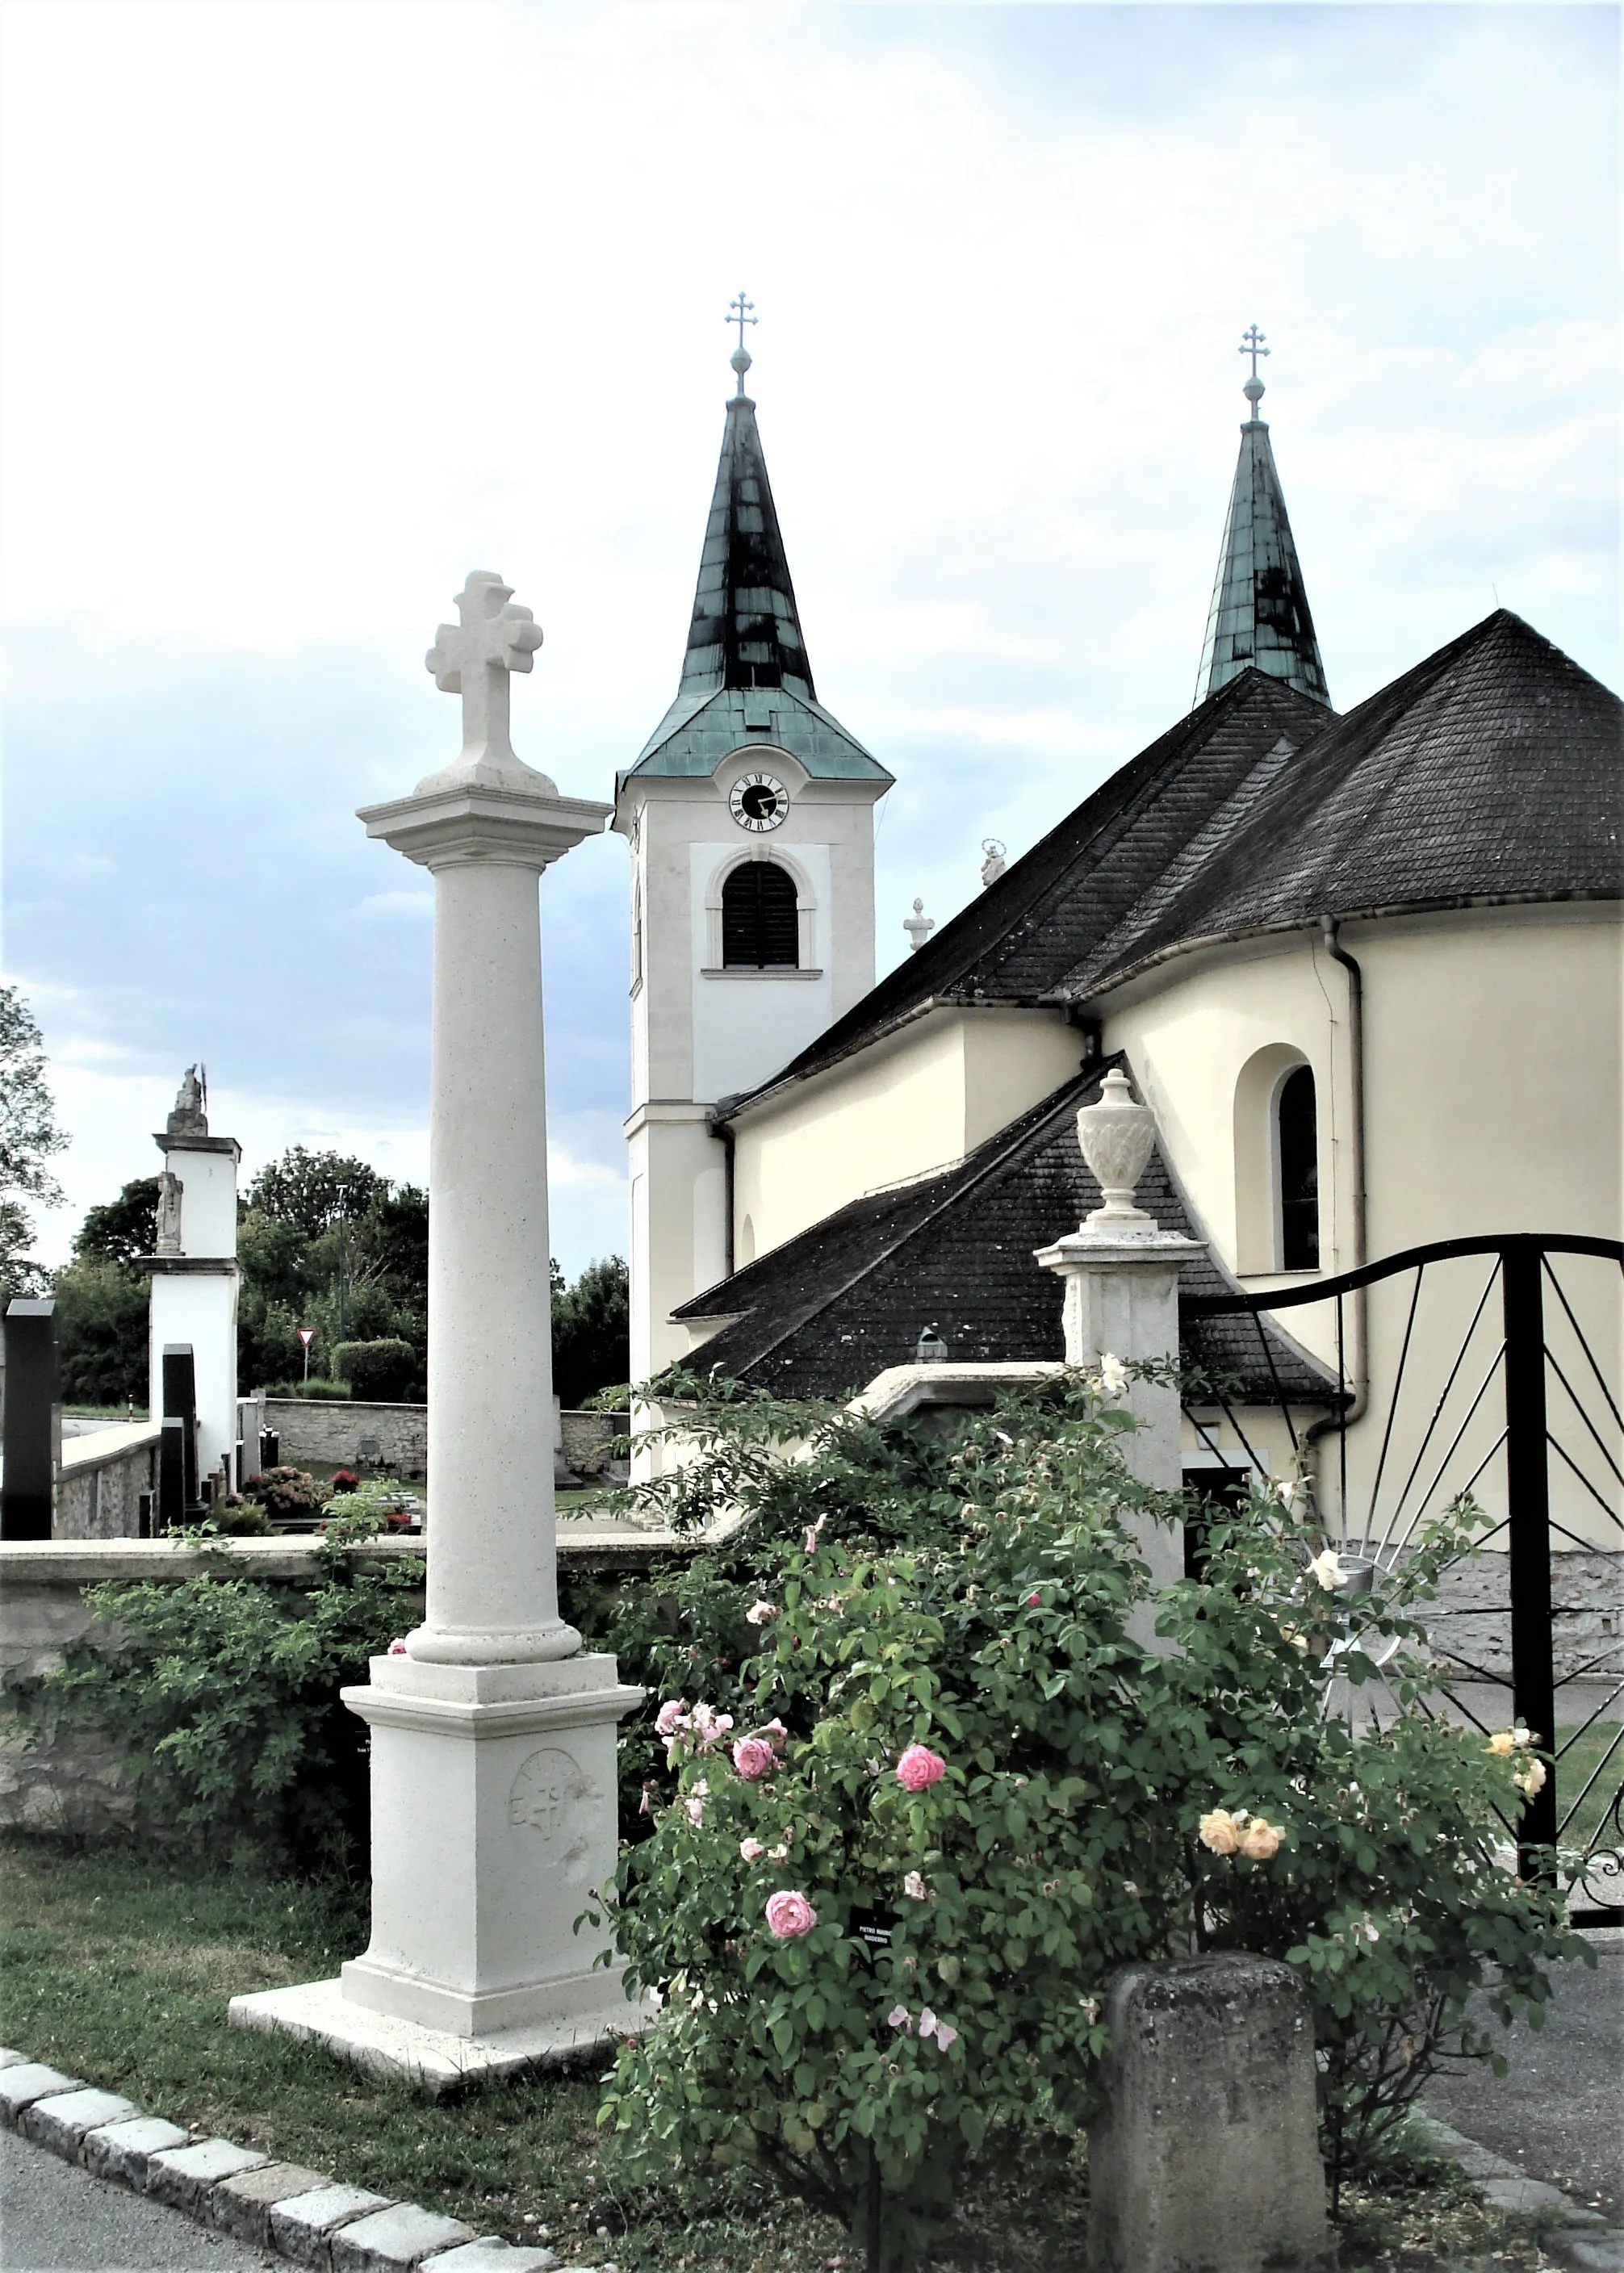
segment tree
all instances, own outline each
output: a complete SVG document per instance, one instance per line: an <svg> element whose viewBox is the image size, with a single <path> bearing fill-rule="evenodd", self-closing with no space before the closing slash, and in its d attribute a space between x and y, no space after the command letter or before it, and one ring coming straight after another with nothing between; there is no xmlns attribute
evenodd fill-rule
<svg viewBox="0 0 1624 2273"><path fill-rule="evenodd" d="M18 985L0 985L0 1297L44 1291L45 1278L41 1267L26 1260L25 1251L33 1238L33 1222L22 1201L31 1198L50 1207L60 1204L63 1194L45 1162L65 1148L68 1139L56 1124L40 1030Z"/></svg>
<svg viewBox="0 0 1624 2273"><path fill-rule="evenodd" d="M91 1207L72 1242L76 1261L129 1265L155 1251L160 1178L154 1176L126 1182L115 1201Z"/></svg>
<svg viewBox="0 0 1624 2273"><path fill-rule="evenodd" d="M246 1386L297 1380L303 1367L298 1329L313 1330L315 1362L324 1372L341 1344L404 1340L414 1354L419 1382L426 1362L428 1197L418 1187L393 1184L357 1159L296 1146L259 1173L245 1192L240 1227L239 1377Z"/></svg>
<svg viewBox="0 0 1624 2273"><path fill-rule="evenodd" d="M628 1272L624 1259L615 1257L589 1264L569 1288L555 1261L551 1265L553 1376L555 1391L565 1408L573 1408L602 1388L625 1381L630 1372Z"/></svg>

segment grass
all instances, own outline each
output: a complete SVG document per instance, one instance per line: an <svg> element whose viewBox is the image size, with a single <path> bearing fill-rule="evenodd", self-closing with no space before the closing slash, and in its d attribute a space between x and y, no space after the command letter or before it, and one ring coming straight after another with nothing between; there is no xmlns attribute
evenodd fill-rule
<svg viewBox="0 0 1624 2273"><path fill-rule="evenodd" d="M597 2078L583 2072L497 2084L435 2103L403 2084L366 2075L314 2047L227 2028L226 2000L236 1992L330 1976L366 1942L364 1890L356 1886L287 1881L179 1852L17 1839L0 1844L0 2041L92 2082L123 2092L144 2109L392 2195L443 2210L511 2240L548 2241L567 2264L614 2262L626 2273L857 2273L844 2232L745 2176L731 2177L708 2192L628 2187L617 2173L614 2144L596 2129ZM1411 2157L1380 2187L1345 2195L1342 2262L1348 2273L1466 2273L1469 2268L1536 2269L1546 2263L1526 2226L1481 2209L1450 2168ZM1011 2273L1047 2273L1083 2262L1087 2222L1087 2164L1082 2155L1024 2157L976 2172L944 2262Z"/></svg>
<svg viewBox="0 0 1624 2273"><path fill-rule="evenodd" d="M1565 1813L1601 1763L1610 1745L1624 1733L1617 1721L1599 1721L1580 1736L1575 1726L1558 1727L1557 1737L1559 1751L1557 1789L1559 1808ZM1620 1742L1605 1773L1560 1834L1561 1845L1584 1847L1594 1837L1624 1782L1624 1742Z"/></svg>

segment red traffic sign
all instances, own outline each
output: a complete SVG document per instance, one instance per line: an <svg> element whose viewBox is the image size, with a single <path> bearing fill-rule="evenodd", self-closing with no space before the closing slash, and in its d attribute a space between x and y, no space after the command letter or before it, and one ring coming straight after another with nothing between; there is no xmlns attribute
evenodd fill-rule
<svg viewBox="0 0 1624 2273"><path fill-rule="evenodd" d="M314 1340L314 1329L297 1329L298 1337L303 1346L308 1348Z"/></svg>

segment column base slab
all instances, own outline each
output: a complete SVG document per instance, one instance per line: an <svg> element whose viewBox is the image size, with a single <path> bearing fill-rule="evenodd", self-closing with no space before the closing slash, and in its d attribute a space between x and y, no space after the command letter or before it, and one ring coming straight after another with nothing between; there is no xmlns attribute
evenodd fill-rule
<svg viewBox="0 0 1624 2273"><path fill-rule="evenodd" d="M323 2044L329 2051L373 2073L401 2076L438 2098L479 2080L553 2068L595 2055L652 2025L653 2004L630 2002L616 1992L613 1975L605 1974L603 2000L597 2008L469 2037L367 2008L346 1995L344 1982L337 1978L236 1996L228 2002L228 2020L233 2027Z"/></svg>

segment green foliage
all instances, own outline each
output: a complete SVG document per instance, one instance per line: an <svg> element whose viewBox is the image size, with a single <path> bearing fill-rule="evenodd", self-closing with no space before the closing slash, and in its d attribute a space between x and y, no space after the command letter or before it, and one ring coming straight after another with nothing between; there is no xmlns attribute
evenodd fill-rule
<svg viewBox="0 0 1624 2273"><path fill-rule="evenodd" d="M65 1147L69 1138L56 1125L40 1029L18 985L0 983L0 1299L44 1293L46 1274L25 1255L33 1235L33 1221L23 1201L33 1198L49 1206L59 1204L63 1194L45 1163Z"/></svg>
<svg viewBox="0 0 1624 2273"><path fill-rule="evenodd" d="M1245 1947L1284 1959L1305 1980L1321 2052L1324 2142L1335 2177L1370 2158L1441 2055L1487 2052L1465 2008L1478 1990L1501 2021L1544 1999L1546 1962L1575 1947L1553 1900L1497 1867L1493 1852L1526 1764L1419 1710L1424 1666L1388 1665L1403 1707L1393 1725L1358 1737L1325 1710L1327 1652L1355 1683L1373 1672L1342 1602L1308 1567L1322 1541L1276 1499L1211 1531L1206 1580L1172 1587L1156 1607L1167 1650L1141 1646L1149 1609L1130 1527L1160 1504L1123 1470L1116 1439L1130 1422L1078 1379L970 1425L960 1442L729 1391L700 1396L692 1421L699 1457L647 1495L677 1519L735 1509L745 1528L648 1604L622 1608L609 1630L640 1673L685 1704L664 1770L643 1733L627 1747L646 1783L653 1834L623 1860L617 1930L635 1977L665 1999L657 2028L619 2056L603 2117L649 2166L749 2163L845 2219L872 2268L916 2265L940 2230L969 2155L1022 2156L1088 2122L1104 2041L1097 1999L1114 1966L1207 1947ZM1459 1539L1445 1531L1360 1606L1361 1623L1406 1647L1419 1635L1413 1607ZM767 1899L804 1894L817 1923L790 1939L768 1930ZM917 1743L946 1763L939 1781L909 1792L896 1764ZM775 1765L751 1776L731 1746L764 1731Z"/></svg>
<svg viewBox="0 0 1624 2273"><path fill-rule="evenodd" d="M61 1391L64 1402L95 1405L146 1404L149 1390L148 1331L150 1291L147 1279L118 1261L81 1253L79 1258L56 1272L51 1287L56 1302Z"/></svg>
<svg viewBox="0 0 1624 2273"><path fill-rule="evenodd" d="M153 1817L206 1836L220 1851L251 1848L272 1864L302 1872L363 1868L368 1838L366 1728L339 1702L341 1686L366 1680L367 1661L415 1620L423 1571L416 1560L357 1572L342 1552L354 1537L326 1542L319 1578L311 1584L272 1583L232 1575L227 1564L198 1579L97 1586L86 1595L98 1619L116 1625L121 1647L110 1656L77 1646L46 1684L67 1710L124 1742L139 1778L139 1798Z"/></svg>
<svg viewBox="0 0 1624 2273"><path fill-rule="evenodd" d="M625 1260L616 1256L587 1264L573 1286L567 1287L555 1261L552 1264L552 1357L555 1392L565 1409L578 1409L606 1385L623 1384L630 1371L628 1276Z"/></svg>
<svg viewBox="0 0 1624 2273"><path fill-rule="evenodd" d="M124 1183L115 1201L90 1207L73 1242L73 1254L79 1262L98 1262L127 1266L155 1252L160 1181L155 1175Z"/></svg>
<svg viewBox="0 0 1624 2273"><path fill-rule="evenodd" d="M348 1343L403 1341L413 1354L408 1385L418 1391L426 1357L428 1199L418 1188L393 1185L358 1159L295 1147L260 1173L245 1192L240 1225L239 1377L255 1384L293 1381L297 1394L303 1354L297 1330L313 1330L313 1347L324 1379L333 1377L336 1349Z"/></svg>
<svg viewBox="0 0 1624 2273"><path fill-rule="evenodd" d="M348 1384L351 1395L365 1401L405 1402L420 1384L422 1361L411 1343L397 1337L341 1343L333 1351L331 1360L335 1378Z"/></svg>

